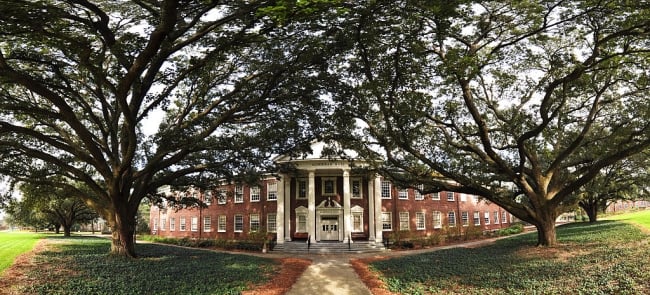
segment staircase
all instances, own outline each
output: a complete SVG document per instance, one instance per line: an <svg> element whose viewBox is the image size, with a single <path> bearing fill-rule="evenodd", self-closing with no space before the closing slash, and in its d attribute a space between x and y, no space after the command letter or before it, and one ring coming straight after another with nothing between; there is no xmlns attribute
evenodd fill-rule
<svg viewBox="0 0 650 295"><path fill-rule="evenodd" d="M387 251L382 243L372 243L365 241L357 241L349 244L340 242L324 242L312 243L309 245L303 241L298 242L286 242L282 244L276 244L272 252L302 254L349 254L372 253L378 253Z"/></svg>

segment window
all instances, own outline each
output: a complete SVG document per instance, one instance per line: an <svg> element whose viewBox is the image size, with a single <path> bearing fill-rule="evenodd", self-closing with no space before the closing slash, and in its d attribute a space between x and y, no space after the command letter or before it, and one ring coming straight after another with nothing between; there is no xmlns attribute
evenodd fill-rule
<svg viewBox="0 0 650 295"><path fill-rule="evenodd" d="M494 218L493 219L495 224L499 224L499 213L498 211L494 211L493 214Z"/></svg>
<svg viewBox="0 0 650 295"><path fill-rule="evenodd" d="M277 200L277 189L278 183L276 182L272 182L267 184L267 201L273 201Z"/></svg>
<svg viewBox="0 0 650 295"><path fill-rule="evenodd" d="M416 229L419 230L425 230L425 213L423 212L416 212Z"/></svg>
<svg viewBox="0 0 650 295"><path fill-rule="evenodd" d="M175 218L171 217L173 218L170 218L170 226L169 230L172 231L176 230L175 229Z"/></svg>
<svg viewBox="0 0 650 295"><path fill-rule="evenodd" d="M204 203L209 206L210 204L211 206L212 198L212 191L206 191L204 195Z"/></svg>
<svg viewBox="0 0 650 295"><path fill-rule="evenodd" d="M363 232L363 228L362 215L361 213L352 213L353 232Z"/></svg>
<svg viewBox="0 0 650 295"><path fill-rule="evenodd" d="M234 218L234 232L243 232L243 215L235 215Z"/></svg>
<svg viewBox="0 0 650 295"><path fill-rule="evenodd" d="M297 182L298 189L298 193L297 198L299 199L303 199L307 198L307 181L304 179L298 179Z"/></svg>
<svg viewBox="0 0 650 295"><path fill-rule="evenodd" d="M393 230L392 229L392 217L390 212L382 212L382 230L389 231Z"/></svg>
<svg viewBox="0 0 650 295"><path fill-rule="evenodd" d="M186 221L185 217L180 217L179 223L179 227L180 231L186 231Z"/></svg>
<svg viewBox="0 0 650 295"><path fill-rule="evenodd" d="M442 226L442 216L441 212L437 211L435 211L432 213L433 219L433 227L437 229L441 228Z"/></svg>
<svg viewBox="0 0 650 295"><path fill-rule="evenodd" d="M166 219L165 218L161 218L160 223L160 230L165 230L166 223Z"/></svg>
<svg viewBox="0 0 650 295"><path fill-rule="evenodd" d="M203 231L206 232L210 232L211 230L211 216L204 216L204 218L203 223L204 223L203 227Z"/></svg>
<svg viewBox="0 0 650 295"><path fill-rule="evenodd" d="M261 198L260 197L260 187L258 186L252 186L250 189L250 202L259 202Z"/></svg>
<svg viewBox="0 0 650 295"><path fill-rule="evenodd" d="M198 231L198 217L192 217L191 220L191 231Z"/></svg>
<svg viewBox="0 0 650 295"><path fill-rule="evenodd" d="M438 192L434 192L436 193L432 193L432 200L438 200L439 202L440 198L440 193Z"/></svg>
<svg viewBox="0 0 650 295"><path fill-rule="evenodd" d="M468 226L469 224L469 213L467 211L463 211L462 213L461 211L461 217L462 225L464 226Z"/></svg>
<svg viewBox="0 0 650 295"><path fill-rule="evenodd" d="M218 204L226 204L227 200L227 194L226 190L222 189L220 189L217 198L218 196Z"/></svg>
<svg viewBox="0 0 650 295"><path fill-rule="evenodd" d="M478 203L479 199L479 197L475 195L472 195L472 202L476 204Z"/></svg>
<svg viewBox="0 0 650 295"><path fill-rule="evenodd" d="M153 220L153 230L156 231L158 230L158 220L159 219L155 218Z"/></svg>
<svg viewBox="0 0 650 295"><path fill-rule="evenodd" d="M391 197L391 183L388 181L382 181L381 186L381 197L384 199L390 199Z"/></svg>
<svg viewBox="0 0 650 295"><path fill-rule="evenodd" d="M447 192L447 201L453 201L455 200L454 196L454 192Z"/></svg>
<svg viewBox="0 0 650 295"><path fill-rule="evenodd" d="M400 188L398 191L398 198L401 199L408 199L408 191L409 190Z"/></svg>
<svg viewBox="0 0 650 295"><path fill-rule="evenodd" d="M351 182L351 198L362 198L361 189L361 180L359 179L352 179Z"/></svg>
<svg viewBox="0 0 650 295"><path fill-rule="evenodd" d="M484 213L485 225L489 225L490 223L490 213L488 212L486 212Z"/></svg>
<svg viewBox="0 0 650 295"><path fill-rule="evenodd" d="M501 216L501 223L507 223L507 215L506 211L502 211Z"/></svg>
<svg viewBox="0 0 650 295"><path fill-rule="evenodd" d="M259 231L260 225L260 219L259 214L250 214L250 221L249 219L250 225L250 232L255 232Z"/></svg>
<svg viewBox="0 0 650 295"><path fill-rule="evenodd" d="M226 232L226 226L227 219L226 215L219 215L218 218L218 232Z"/></svg>
<svg viewBox="0 0 650 295"><path fill-rule="evenodd" d="M454 211L450 211L449 213L448 211L448 223L449 227L455 227L456 225L456 220L455 213Z"/></svg>
<svg viewBox="0 0 650 295"><path fill-rule="evenodd" d="M277 231L277 215L274 213L269 213L271 214L267 214L267 232L274 233Z"/></svg>
<svg viewBox="0 0 650 295"><path fill-rule="evenodd" d="M243 186L239 185L237 185L235 186L234 197L234 202L237 203L243 203Z"/></svg>
<svg viewBox="0 0 650 295"><path fill-rule="evenodd" d="M480 221L480 212L476 211L475 211L473 215L473 217L474 225L479 226L481 224Z"/></svg>
<svg viewBox="0 0 650 295"><path fill-rule="evenodd" d="M307 232L307 216L304 214L301 214L297 215L297 232L303 232L301 233Z"/></svg>
<svg viewBox="0 0 650 295"><path fill-rule="evenodd" d="M424 185L420 184L415 188L414 189L414 199L417 200L424 200L424 197L421 192L423 190L423 186Z"/></svg>
<svg viewBox="0 0 650 295"><path fill-rule="evenodd" d="M461 202L466 202L467 200L467 195L463 193L462 194L461 192L460 197Z"/></svg>
<svg viewBox="0 0 650 295"><path fill-rule="evenodd" d="M409 230L410 226L409 225L409 212L399 212L399 218L400 226L400 230Z"/></svg>
<svg viewBox="0 0 650 295"><path fill-rule="evenodd" d="M323 186L322 191L323 195L335 195L336 193L336 191L335 178L323 178L322 183Z"/></svg>

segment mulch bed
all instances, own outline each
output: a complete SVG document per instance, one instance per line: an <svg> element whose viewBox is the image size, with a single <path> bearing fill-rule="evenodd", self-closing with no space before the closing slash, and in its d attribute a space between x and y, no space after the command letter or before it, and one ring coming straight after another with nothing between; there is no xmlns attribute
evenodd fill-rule
<svg viewBox="0 0 650 295"><path fill-rule="evenodd" d="M274 275L271 281L264 285L256 287L254 290L241 292L244 295L276 295L285 294L292 286L311 263L310 260L294 258L277 259L281 262L281 268L279 273Z"/></svg>

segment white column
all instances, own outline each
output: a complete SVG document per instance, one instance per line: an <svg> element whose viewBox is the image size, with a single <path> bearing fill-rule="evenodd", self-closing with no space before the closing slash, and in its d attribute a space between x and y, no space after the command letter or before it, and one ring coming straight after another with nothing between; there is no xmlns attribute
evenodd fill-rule
<svg viewBox="0 0 650 295"><path fill-rule="evenodd" d="M368 181L366 197L368 201L369 222L368 226L369 236L369 241L373 243L375 242L375 235L376 231L375 229L376 225L375 218L375 207L374 194L375 196L374 187L374 179L369 178Z"/></svg>
<svg viewBox="0 0 650 295"><path fill-rule="evenodd" d="M284 186L285 180L285 175L280 173L280 179L277 185L277 191L278 197L277 195L276 222L276 228L277 230L276 235L276 239L278 244L283 244L284 242L285 231L284 227L285 225L284 221L285 209L284 205L285 201L285 190Z"/></svg>
<svg viewBox="0 0 650 295"><path fill-rule="evenodd" d="M287 179L284 183L284 191L285 195L284 210L285 213L284 218L284 240L287 241L291 241L291 222L290 218L291 214L291 196L290 192L291 180L287 175Z"/></svg>
<svg viewBox="0 0 650 295"><path fill-rule="evenodd" d="M381 178L378 174L375 178L375 187L373 196L373 200L375 203L374 211L375 209L375 225L376 223L375 232L375 243L383 243L382 226L382 219L381 221L382 215L381 216L382 209L381 186Z"/></svg>
<svg viewBox="0 0 650 295"><path fill-rule="evenodd" d="M309 171L308 190L308 209L307 224L308 228L307 230L310 237L311 242L314 243L316 242L315 229L315 171Z"/></svg>
<svg viewBox="0 0 650 295"><path fill-rule="evenodd" d="M352 230L351 205L350 178L350 171L346 169L343 172L343 199L344 219L343 224L344 222L344 236L343 240L346 244L351 236Z"/></svg>

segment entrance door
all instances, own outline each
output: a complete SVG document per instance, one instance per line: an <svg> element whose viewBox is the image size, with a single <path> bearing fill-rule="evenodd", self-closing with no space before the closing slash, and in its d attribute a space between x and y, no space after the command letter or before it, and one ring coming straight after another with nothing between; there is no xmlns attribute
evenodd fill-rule
<svg viewBox="0 0 650 295"><path fill-rule="evenodd" d="M339 237L338 216L321 216L321 240L334 240L338 241Z"/></svg>

